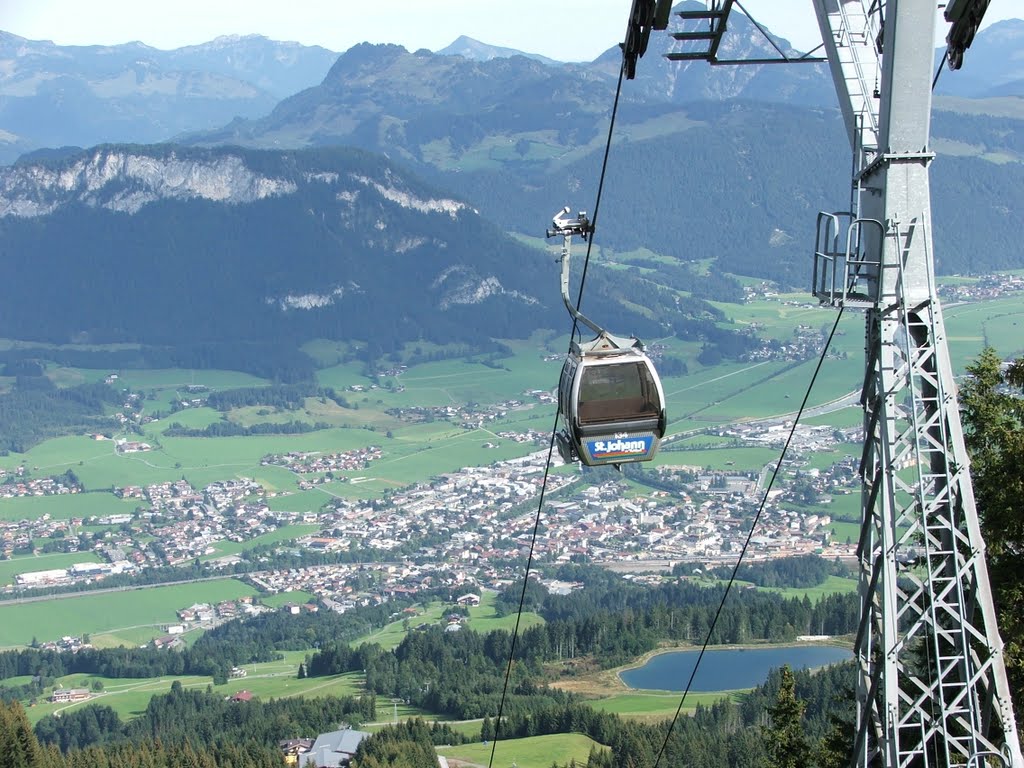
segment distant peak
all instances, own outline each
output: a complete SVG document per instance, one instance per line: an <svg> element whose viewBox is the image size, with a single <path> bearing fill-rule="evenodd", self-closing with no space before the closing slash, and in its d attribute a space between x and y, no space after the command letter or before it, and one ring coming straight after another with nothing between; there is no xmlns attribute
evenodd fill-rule
<svg viewBox="0 0 1024 768"><path fill-rule="evenodd" d="M515 56L521 56L535 60L547 65L557 65L561 63L538 54L527 53L516 49L488 44L462 34L448 46L437 51L437 55L457 56L476 61L488 61L498 58L509 58Z"/></svg>
<svg viewBox="0 0 1024 768"><path fill-rule="evenodd" d="M244 35L236 34L230 34L226 35L219 35L210 42L217 44L231 44L244 41L267 40L265 36L258 34L248 34Z"/></svg>

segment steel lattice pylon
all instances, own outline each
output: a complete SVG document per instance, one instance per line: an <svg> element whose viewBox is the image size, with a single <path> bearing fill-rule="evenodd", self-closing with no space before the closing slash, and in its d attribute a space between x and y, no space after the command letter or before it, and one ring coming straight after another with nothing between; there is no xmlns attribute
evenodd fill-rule
<svg viewBox="0 0 1024 768"><path fill-rule="evenodd" d="M865 439L862 461L862 525L859 546L861 619L856 641L858 672L855 766L970 768L998 759L1011 768L1024 768L995 617L944 326L934 281L928 151L936 0L812 0L853 153L851 196L847 212L819 214L812 291L824 303L866 311L866 366L862 393ZM679 12L684 21L707 24L706 30L676 32L672 37L686 44L703 40L703 49L669 52L669 59L735 64L748 62L716 58L734 0L708 0L708 10ZM987 0L955 0L957 23L950 49L959 62L980 20ZM781 53L774 62L816 61L810 56L795 59Z"/></svg>
<svg viewBox="0 0 1024 768"><path fill-rule="evenodd" d="M838 306L864 307L866 315L866 367L863 391L865 442L861 465L863 518L859 545L861 621L855 646L858 664L858 712L855 757L858 766L976 766L997 755L1014 768L1023 767L986 567L943 322L934 282L928 166L932 157L928 150L935 11L934 0L888 0L883 24L878 0L813 0L854 153L851 212L819 215L813 290L820 300Z"/></svg>

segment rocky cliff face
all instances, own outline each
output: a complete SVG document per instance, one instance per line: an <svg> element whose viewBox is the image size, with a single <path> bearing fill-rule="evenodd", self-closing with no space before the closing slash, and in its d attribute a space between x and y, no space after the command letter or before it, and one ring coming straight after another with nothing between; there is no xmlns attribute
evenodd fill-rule
<svg viewBox="0 0 1024 768"><path fill-rule="evenodd" d="M301 185L318 185L330 189L343 208L354 209L363 191L370 190L382 199L406 209L424 214L441 213L454 220L462 212L471 210L465 203L445 197L420 197L407 188L398 174L388 169L381 180L362 174L310 169L299 173L282 168L275 174L251 168L245 156L227 151L139 149L101 147L78 155L58 166L44 163L26 163L0 171L0 218L8 216L26 218L49 214L66 205L77 204L130 214L136 213L144 206L166 200L204 200L227 204L245 204L268 198L297 194ZM423 243L422 239L411 238L396 246L401 253Z"/></svg>
<svg viewBox="0 0 1024 768"><path fill-rule="evenodd" d="M62 206L75 203L126 213L136 213L145 205L168 199L200 199L225 203L249 203L269 197L295 193L298 185L292 180L272 177L250 170L240 156L228 154L203 158L182 156L174 152L159 156L126 150L101 148L78 157L63 167L54 168L39 164L22 165L0 173L0 216L32 217L50 214Z"/></svg>
<svg viewBox="0 0 1024 768"><path fill-rule="evenodd" d="M322 335L358 338L484 338L488 335L518 335L553 317L531 272L552 271L543 253L521 247L489 224L469 205L430 187L380 158L349 150L281 153L219 149L107 146L48 163L23 163L0 171L0 266L9 275L0 288L0 324L9 335L55 341L77 338L168 342L181 328L192 341L197 332L219 340L283 333L299 338ZM542 283L554 291L555 275Z"/></svg>

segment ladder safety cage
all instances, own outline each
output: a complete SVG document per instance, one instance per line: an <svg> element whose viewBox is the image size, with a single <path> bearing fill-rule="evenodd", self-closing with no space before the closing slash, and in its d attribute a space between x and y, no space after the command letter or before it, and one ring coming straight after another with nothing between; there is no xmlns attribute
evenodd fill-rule
<svg viewBox="0 0 1024 768"><path fill-rule="evenodd" d="M815 248L813 258L812 293L821 303L834 307L866 307L876 305L878 297L879 273L882 267L880 256L872 257L868 254L881 254L885 228L877 219L857 218L848 212L819 212L817 219ZM867 243L869 232L877 232L878 242Z"/></svg>

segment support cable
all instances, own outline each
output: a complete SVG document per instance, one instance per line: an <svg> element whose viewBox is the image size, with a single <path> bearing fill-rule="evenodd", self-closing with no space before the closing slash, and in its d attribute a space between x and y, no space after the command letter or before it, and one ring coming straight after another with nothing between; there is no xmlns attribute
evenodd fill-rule
<svg viewBox="0 0 1024 768"><path fill-rule="evenodd" d="M940 76L948 61L949 57L948 48L944 53L933 79L931 89L934 92Z"/></svg>
<svg viewBox="0 0 1024 768"><path fill-rule="evenodd" d="M593 234L597 224L599 211L615 124L623 79L626 68L625 57L620 70L611 114L609 127L595 202L591 223L591 235L587 241L587 247L576 305L576 311L580 312L586 278L594 239ZM574 318L572 333L570 339L578 334L578 319Z"/></svg>
<svg viewBox="0 0 1024 768"><path fill-rule="evenodd" d="M513 631L498 712L494 727L491 751L487 768L493 768L497 744L499 740L503 714L514 660L519 631L534 554L548 478L552 460L559 415L557 408L549 442L547 457L530 544L521 593ZM596 225L604 184L615 122L626 64L624 58L619 74L594 208L583 271L576 304L577 312L581 306L593 241L593 233ZM574 318L570 341L579 333L578 318Z"/></svg>
<svg viewBox="0 0 1024 768"><path fill-rule="evenodd" d="M735 581L738 570L743 561L775 481L778 475L816 380L841 319L845 307L841 306L833 326L824 346L788 436L757 511L708 631L675 713L671 721L653 767L658 768L672 734L675 725L680 716L685 700L691 688L701 662L709 645L717 623Z"/></svg>
<svg viewBox="0 0 1024 768"><path fill-rule="evenodd" d="M773 38L770 34L744 7L739 0L734 0L735 3L752 24L754 25L764 38L776 51L784 60L789 60L788 55L778 46Z"/></svg>

